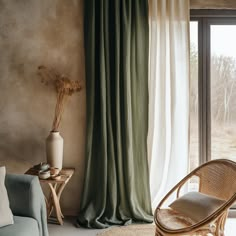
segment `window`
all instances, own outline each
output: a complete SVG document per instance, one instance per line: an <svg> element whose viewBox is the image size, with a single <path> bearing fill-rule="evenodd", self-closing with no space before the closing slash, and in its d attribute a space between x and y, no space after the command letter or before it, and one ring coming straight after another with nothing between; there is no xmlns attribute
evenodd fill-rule
<svg viewBox="0 0 236 236"><path fill-rule="evenodd" d="M190 170L194 169L200 164L213 159L225 158L236 161L236 11L200 10L191 10L190 35L190 62L191 66L190 71Z"/></svg>

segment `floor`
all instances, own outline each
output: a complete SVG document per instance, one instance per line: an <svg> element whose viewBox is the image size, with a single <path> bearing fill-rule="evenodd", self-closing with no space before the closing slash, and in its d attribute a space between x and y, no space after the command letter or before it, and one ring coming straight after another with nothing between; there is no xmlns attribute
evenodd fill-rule
<svg viewBox="0 0 236 236"><path fill-rule="evenodd" d="M52 236L96 236L98 232L102 232L102 230L93 230L80 228L76 228L74 225L74 219L70 218L71 219L66 219L63 226L49 224L49 235ZM230 218L228 218L226 224L225 236L235 236L236 234L236 219Z"/></svg>
<svg viewBox="0 0 236 236"><path fill-rule="evenodd" d="M58 225L54 224L48 224L49 230L49 236L96 236L98 232L102 232L102 230L91 229L77 228L75 225L75 219L71 218L67 219L64 220L64 222L63 226Z"/></svg>

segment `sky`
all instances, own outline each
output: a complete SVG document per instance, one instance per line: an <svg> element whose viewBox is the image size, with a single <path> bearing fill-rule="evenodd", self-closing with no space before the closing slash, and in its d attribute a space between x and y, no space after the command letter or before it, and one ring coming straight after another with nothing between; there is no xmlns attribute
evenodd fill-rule
<svg viewBox="0 0 236 236"><path fill-rule="evenodd" d="M230 56L236 58L236 25L211 25L211 49L212 53L219 55L223 55ZM194 42L197 46L197 39L198 35L197 28L197 22L191 22L190 25L190 38L191 42Z"/></svg>

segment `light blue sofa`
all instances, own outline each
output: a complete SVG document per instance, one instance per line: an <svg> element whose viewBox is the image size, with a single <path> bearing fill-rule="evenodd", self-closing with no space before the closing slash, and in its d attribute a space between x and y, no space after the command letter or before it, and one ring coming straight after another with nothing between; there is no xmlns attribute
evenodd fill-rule
<svg viewBox="0 0 236 236"><path fill-rule="evenodd" d="M48 236L47 220L46 213L46 209L44 197L38 178L39 177L27 175L17 175L7 174L6 176L5 183L8 194L11 209L13 213L14 217L14 224L10 225L0 228L0 236Z"/></svg>

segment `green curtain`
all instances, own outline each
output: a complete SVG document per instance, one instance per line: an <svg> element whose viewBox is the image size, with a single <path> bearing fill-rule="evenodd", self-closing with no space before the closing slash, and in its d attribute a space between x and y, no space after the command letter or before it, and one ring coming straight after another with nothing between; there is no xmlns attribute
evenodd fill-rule
<svg viewBox="0 0 236 236"><path fill-rule="evenodd" d="M152 213L149 186L149 178L147 158L148 103L148 46L149 41L148 26L148 0L85 0L85 23L84 27L85 39L86 78L87 100L87 119L86 170L80 212L76 222L81 226L95 228L104 228L110 225L122 225L134 222L152 222L153 218Z"/></svg>

